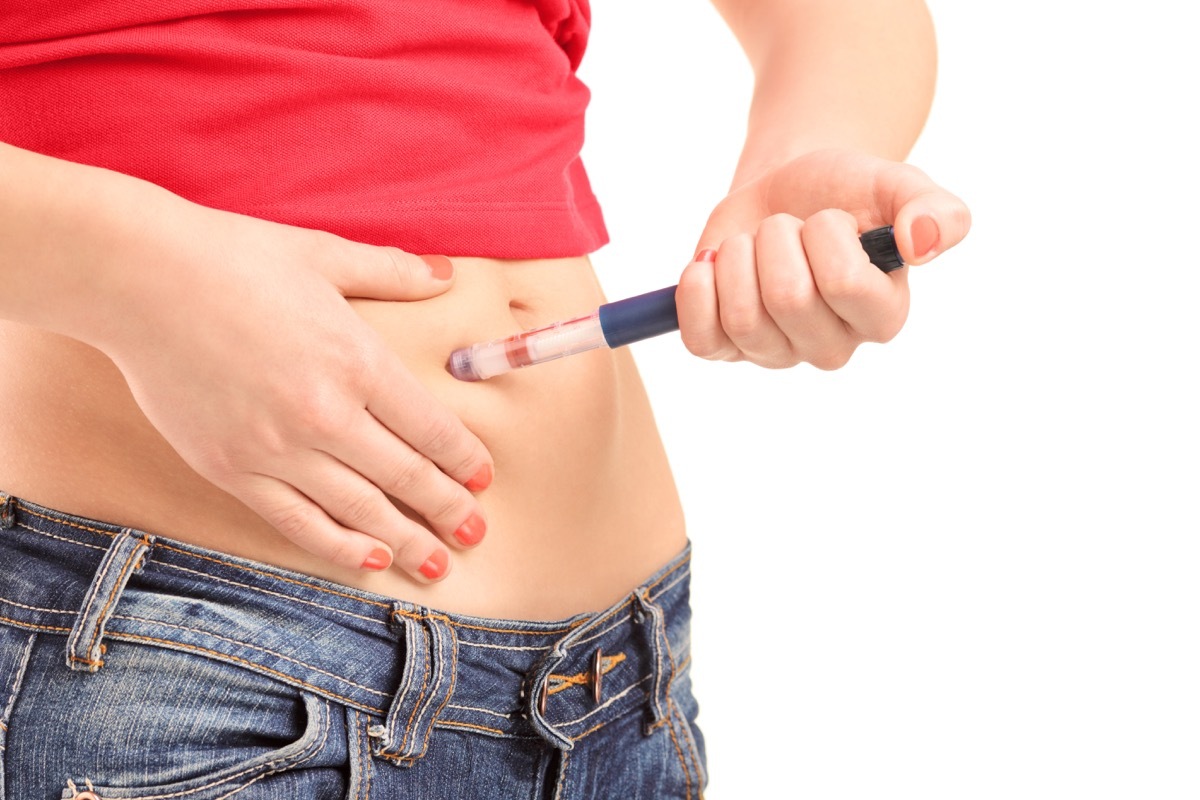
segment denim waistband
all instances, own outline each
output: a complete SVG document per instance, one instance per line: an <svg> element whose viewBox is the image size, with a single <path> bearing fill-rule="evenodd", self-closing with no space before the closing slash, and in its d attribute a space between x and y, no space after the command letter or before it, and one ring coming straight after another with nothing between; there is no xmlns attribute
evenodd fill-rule
<svg viewBox="0 0 1200 800"><path fill-rule="evenodd" d="M496 620L443 612L111 524L79 518L0 493L0 623L64 638L64 663L73 670L102 670L108 648L124 641L176 649L246 668L369 714L375 753L404 764L422 756L434 727L454 728L491 736L540 737L563 750L613 720L635 712L644 713L647 730L665 722L670 680L689 665L688 549L609 609L556 622Z"/></svg>

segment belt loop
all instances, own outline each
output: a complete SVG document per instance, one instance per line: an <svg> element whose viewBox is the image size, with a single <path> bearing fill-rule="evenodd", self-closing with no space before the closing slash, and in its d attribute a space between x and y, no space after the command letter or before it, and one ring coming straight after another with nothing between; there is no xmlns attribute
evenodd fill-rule
<svg viewBox="0 0 1200 800"><path fill-rule="evenodd" d="M669 720L668 713L669 692L674 675L674 664L666 634L665 617L661 608L650 601L648 589L642 589L634 594L634 599L651 625L650 638L650 645L655 664L648 705L650 719L643 732L648 736Z"/></svg>
<svg viewBox="0 0 1200 800"><path fill-rule="evenodd" d="M9 529L15 526L15 517L17 501L14 497L0 491L0 529Z"/></svg>
<svg viewBox="0 0 1200 800"><path fill-rule="evenodd" d="M425 609L412 611L397 603L392 616L403 624L405 647L405 661L402 678L383 725L372 726L367 733L377 741L373 753L403 766L411 766L425 754L432 729L453 691L456 676L457 640L448 618Z"/></svg>
<svg viewBox="0 0 1200 800"><path fill-rule="evenodd" d="M68 667L77 671L96 672L104 664L101 658L104 648L102 641L105 628L130 577L142 568L146 555L155 541L153 537L126 527L117 534L102 560L88 589L67 642L66 662Z"/></svg>
<svg viewBox="0 0 1200 800"><path fill-rule="evenodd" d="M526 706L525 713L535 729L549 744L563 751L573 750L574 742L546 720L546 699L549 687L550 675L567 657L568 650L583 633L591 629L591 624L578 627L556 643L532 672L532 677L528 680L524 695Z"/></svg>

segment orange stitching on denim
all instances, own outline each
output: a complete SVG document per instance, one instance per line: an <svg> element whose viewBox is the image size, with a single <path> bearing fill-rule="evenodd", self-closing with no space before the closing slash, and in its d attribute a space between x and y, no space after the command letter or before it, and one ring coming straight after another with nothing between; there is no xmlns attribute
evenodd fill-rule
<svg viewBox="0 0 1200 800"><path fill-rule="evenodd" d="M0 727L7 731L6 721L12 713L24 679L25 673L32 655L32 650L39 634L33 633L28 636L20 656L15 662L16 668L13 673L13 680L7 691L7 698L0 708ZM5 749L5 745L0 742L0 753Z"/></svg>
<svg viewBox="0 0 1200 800"><path fill-rule="evenodd" d="M95 660L79 657L72 655L68 659L73 662L85 664L89 666L94 666L98 668L104 666L104 661L99 659Z"/></svg>
<svg viewBox="0 0 1200 800"><path fill-rule="evenodd" d="M423 742L421 752L424 753L427 748L429 739L435 724L453 694L456 685L457 677L457 672L456 668L458 656L457 643L457 637L452 630L448 629L451 639L453 648L450 661L451 667L451 676L450 685L446 692L441 704L434 713L427 728Z"/></svg>
<svg viewBox="0 0 1200 800"><path fill-rule="evenodd" d="M143 550L140 554L136 547L130 551L121 573L110 591L108 599L96 620L88 647L87 652L91 652L101 634L101 629L110 607L121 594L127 580L127 575L134 563L135 559L147 551ZM148 549L151 545L148 538L144 534L139 543ZM94 666L104 666L102 661Z"/></svg>
<svg viewBox="0 0 1200 800"><path fill-rule="evenodd" d="M681 561L661 576L653 583L645 587L647 592L660 584L676 571L689 563L693 554L689 553L682 561Z"/></svg>
<svg viewBox="0 0 1200 800"><path fill-rule="evenodd" d="M686 796L687 800L691 800L692 795L691 790L691 780L688 766L685 759L674 731L674 726L672 725L667 727L668 732L673 743L682 768L684 773Z"/></svg>
<svg viewBox="0 0 1200 800"><path fill-rule="evenodd" d="M597 629L589 632L587 636L577 639L571 643L571 647L580 647L601 638L610 632L628 623L628 619L618 619L606 627ZM625 610L625 606L631 605L632 599L630 597L618 612ZM609 619L607 615L604 620Z"/></svg>
<svg viewBox="0 0 1200 800"><path fill-rule="evenodd" d="M656 600L671 591L676 586L690 576L690 570L688 570L674 577L674 578L670 583L660 588L662 589L650 599Z"/></svg>
<svg viewBox="0 0 1200 800"><path fill-rule="evenodd" d="M670 697L668 703L669 710L680 723L680 736L683 740L694 768L697 779L697 784L701 787L698 791L702 794L703 778L694 740L690 731L690 727L682 713Z"/></svg>
<svg viewBox="0 0 1200 800"><path fill-rule="evenodd" d="M382 608L391 608L388 604L341 592L221 559L190 552L170 545L160 540L156 546L187 556L212 562L255 574L308 588ZM448 620L448 624L460 628L518 635L550 635L570 631L594 621L582 618L563 628L549 629L545 631L528 631L489 627ZM21 511L57 524L61 524L111 537L119 534L78 523L72 520L55 518L22 506ZM688 553L685 558L645 588L647 592L659 585L691 560L692 554ZM594 623L599 622L629 606L628 600ZM58 539L62 538L18 523L19 525L39 534ZM64 541L95 549L103 549L87 543ZM412 616L411 612L395 611L398 615Z"/></svg>
<svg viewBox="0 0 1200 800"><path fill-rule="evenodd" d="M371 617L298 597L256 586L227 579L179 565L160 561L156 566L172 569L199 576L207 581L214 581L249 590L295 603L300 603L387 627L389 621L375 617Z"/></svg>
<svg viewBox="0 0 1200 800"><path fill-rule="evenodd" d="M602 722L573 737L570 737L572 741L578 741L590 734L606 726L609 722Z"/></svg>
<svg viewBox="0 0 1200 800"><path fill-rule="evenodd" d="M353 734L358 742L359 766L363 779L360 783L360 789L359 800L369 800L372 771L370 761L370 751L369 734L365 734L370 720L363 720L360 712L356 708L353 712Z"/></svg>
<svg viewBox="0 0 1200 800"><path fill-rule="evenodd" d="M371 742L367 740L366 735L364 737L358 746L362 748L362 771L366 772L367 778L367 785L362 794L362 800L371 800L371 778L374 774L374 766L371 762ZM366 717L362 723L362 733L366 734L366 730L367 724L371 722L371 717ZM358 710L353 713L358 715Z"/></svg>
<svg viewBox="0 0 1200 800"><path fill-rule="evenodd" d="M221 660L227 660L245 665L256 671L261 671L280 678L286 682L299 685L312 690L320 695L342 701L353 706L366 709L377 714L384 714L386 710L371 706L351 698L317 686L284 673L241 658L207 648L171 640L125 633L110 633L110 637L117 640L149 642L166 645L189 651L203 653L214 656Z"/></svg>
<svg viewBox="0 0 1200 800"><path fill-rule="evenodd" d="M423 708L435 697L443 679L443 673L446 668L442 657L440 643L440 631L431 625L426 631L428 646L426 652L426 676L429 680L427 687L423 686L422 692L410 716L408 729L405 734L405 743L413 730L413 722L424 717L424 711L417 713L419 709ZM432 673L435 660L440 668L435 679ZM432 722L427 729L426 737L423 741L423 747L432 728ZM437 641L437 648L435 652L435 637ZM426 687L428 691L428 699L426 699ZM424 753L424 748L419 752Z"/></svg>
<svg viewBox="0 0 1200 800"><path fill-rule="evenodd" d="M370 747L369 742L364 742L359 745L362 749L363 770L366 776L366 780L363 797L363 800L369 800L370 796L370 786L373 774L373 768L370 758ZM354 714L359 715L358 710Z"/></svg>
<svg viewBox="0 0 1200 800"><path fill-rule="evenodd" d="M539 631L518 630L490 627L456 621L445 615L441 614L427 615L401 609L395 609L390 613L394 616L420 620L431 618L444 620L447 625L458 628L506 634L533 636L540 635L556 635L570 631L589 621L585 620L579 620L566 627Z"/></svg>
<svg viewBox="0 0 1200 800"><path fill-rule="evenodd" d="M663 627L663 634L662 638L669 655L670 651L665 632L665 623L664 612L655 605L654 610L658 612L658 617L654 619L654 630L653 635L655 640L654 647L656 665L655 677L653 683L653 704L659 719L649 729L653 730L659 726L664 716L661 711L660 692L662 677L662 654L661 649L658 645L658 624L661 620ZM649 596L649 590L645 590L642 596L645 604L652 605ZM669 679L667 689L669 692Z"/></svg>
<svg viewBox="0 0 1200 800"><path fill-rule="evenodd" d="M157 546L183 555L208 561L293 584L383 608L390 608L389 604L371 600L361 597L308 583L221 559L190 552L159 541ZM61 524L111 537L119 534L64 519L60 519L43 514L28 508L22 507L23 512L57 524ZM58 538L50 534L30 528L37 533ZM76 542L74 543L91 547L95 546Z"/></svg>
<svg viewBox="0 0 1200 800"><path fill-rule="evenodd" d="M554 694L574 685L586 686L592 682L592 673L590 669L573 675L567 676L552 674L548 676L548 681L555 683L547 690L547 694ZM602 657L601 676L606 675L627 657L623 652L615 655Z"/></svg>
<svg viewBox="0 0 1200 800"><path fill-rule="evenodd" d="M79 613L75 610L65 610L53 609L31 606L16 602L7 598L0 596L0 603L11 605L28 610L42 612L58 614L73 615Z"/></svg>
<svg viewBox="0 0 1200 800"><path fill-rule="evenodd" d="M257 782L278 773L298 767L305 762L312 759L322 751L328 739L328 735L332 725L327 701L326 700L325 723L320 743L314 743L314 747L306 754L298 754L294 760L289 761L282 759L278 759L267 766L275 766L214 800L226 800ZM161 795L157 798L141 798L138 800L161 800L179 795L179 792L172 795ZM206 787L186 791L189 794ZM211 786L226 781L219 781L209 785Z"/></svg>
<svg viewBox="0 0 1200 800"><path fill-rule="evenodd" d="M78 523L71 520L55 518L44 514L22 505L21 511L26 514L38 517L56 524L61 524L114 538L120 533L116 533Z"/></svg>
<svg viewBox="0 0 1200 800"><path fill-rule="evenodd" d="M559 775L555 791L555 796L554 800L561 800L563 789L565 785L565 780L567 761L569 754L567 751L560 751Z"/></svg>
<svg viewBox="0 0 1200 800"><path fill-rule="evenodd" d="M207 631L157 620L153 620L126 615L115 615L111 618L171 628L190 632L221 641L255 650L298 665L362 690L383 697L387 697L388 693L362 685L333 673L326 671L307 663L275 651Z"/></svg>
<svg viewBox="0 0 1200 800"><path fill-rule="evenodd" d="M378 607L385 608L390 608L390 604L371 600L348 593L331 589L300 580L289 578L284 576L225 560L190 552L158 541L157 547L179 553L187 557L201 559L254 574L296 585L306 588L342 597Z"/></svg>
<svg viewBox="0 0 1200 800"><path fill-rule="evenodd" d="M0 616L0 622L7 622L24 629L33 629L56 632L62 632L69 633L72 629L67 627L39 625L31 623L25 623L18 620Z"/></svg>
<svg viewBox="0 0 1200 800"><path fill-rule="evenodd" d="M426 646L424 652L424 669L422 675L422 684L417 698L413 705L402 739L398 747L402 751L406 749L415 715L425 696L427 683L432 683L430 676L431 657L432 645L431 638L422 627L421 632L426 638Z"/></svg>
<svg viewBox="0 0 1200 800"><path fill-rule="evenodd" d="M436 724L440 726L457 727L477 730L496 734L501 736L505 735L505 731L481 725L451 720L438 720Z"/></svg>
<svg viewBox="0 0 1200 800"><path fill-rule="evenodd" d="M277 759L264 765L253 766L242 771L194 788L171 793L139 797L139 800L164 800L198 792L229 782L260 769L267 770L215 800L223 800L243 790L256 782L286 769L294 768L316 756L325 746L331 726L331 716L327 700L320 741L315 741L308 752L302 751L294 756L294 760ZM94 789L89 780L88 782L89 789Z"/></svg>
<svg viewBox="0 0 1200 800"><path fill-rule="evenodd" d="M626 686L623 690L607 699L601 704L596 706L586 713L575 719L562 723L559 727L566 727L578 725L616 703L643 684L652 677L648 675L642 677Z"/></svg>
<svg viewBox="0 0 1200 800"><path fill-rule="evenodd" d="M76 545L104 552L107 548L95 545L80 542L43 531L33 527L20 521L16 526L30 531L36 534L67 543L72 545Z"/></svg>
<svg viewBox="0 0 1200 800"><path fill-rule="evenodd" d="M68 652L74 651L77 646L79 638L82 634L84 629L80 627L89 616L92 607L96 599L96 594L89 588L86 596L88 600L80 610L68 642ZM105 558L102 562L102 567L93 579L93 586L96 586L105 579L113 563L107 556L111 553L106 552ZM94 634L91 642L88 647L89 652L95 640ZM98 630L99 624L95 628Z"/></svg>
<svg viewBox="0 0 1200 800"><path fill-rule="evenodd" d="M670 693L675 677L675 664L670 642L665 630L665 618L664 621L664 627L663 642L667 656L667 663L670 668L667 678L665 691L668 697L668 703L670 703Z"/></svg>
<svg viewBox="0 0 1200 800"><path fill-rule="evenodd" d="M411 766L415 763L415 759L408 757L404 757L396 756L380 752L375 754L376 757L381 758L394 764L405 767Z"/></svg>

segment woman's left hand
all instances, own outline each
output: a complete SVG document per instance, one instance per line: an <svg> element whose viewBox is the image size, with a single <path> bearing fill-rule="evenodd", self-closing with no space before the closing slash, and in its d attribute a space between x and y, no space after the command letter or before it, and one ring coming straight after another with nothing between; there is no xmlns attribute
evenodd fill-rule
<svg viewBox="0 0 1200 800"><path fill-rule="evenodd" d="M748 361L770 368L784 368L804 361L826 370L843 366L861 342L887 342L900 331L910 307L906 268L885 274L870 262L858 239L860 233L885 225L894 226L897 245L906 264L923 264L960 242L970 228L970 214L965 204L913 167L851 150L820 150L800 156L735 189L714 210L699 241L697 255L682 274L676 296L682 340L692 353L711 360Z"/></svg>

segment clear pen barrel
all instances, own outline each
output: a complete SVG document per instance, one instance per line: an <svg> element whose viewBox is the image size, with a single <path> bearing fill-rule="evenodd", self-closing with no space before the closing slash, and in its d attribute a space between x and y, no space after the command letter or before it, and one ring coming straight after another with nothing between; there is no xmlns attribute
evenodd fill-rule
<svg viewBox="0 0 1200 800"><path fill-rule="evenodd" d="M479 344L452 352L449 364L450 372L460 380L484 380L518 368L541 363L606 345L597 311L590 315L540 328L500 340Z"/></svg>

